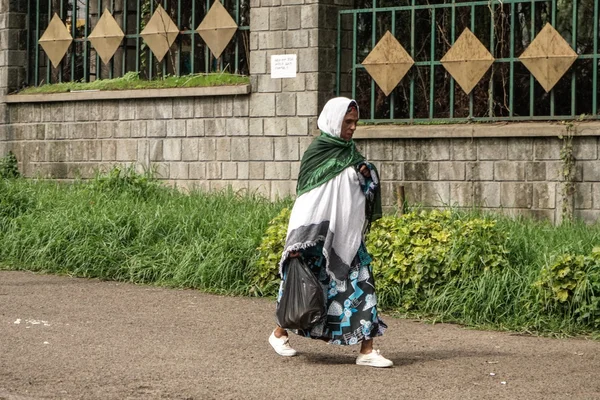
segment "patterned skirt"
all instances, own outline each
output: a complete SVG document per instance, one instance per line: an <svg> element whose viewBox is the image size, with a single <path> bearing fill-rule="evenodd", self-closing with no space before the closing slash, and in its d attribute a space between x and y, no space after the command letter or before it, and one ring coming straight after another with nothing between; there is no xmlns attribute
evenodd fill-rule
<svg viewBox="0 0 600 400"><path fill-rule="evenodd" d="M310 338L324 340L331 344L348 345L358 344L364 340L368 340L383 334L387 327L379 317L377 309L377 300L373 275L370 264L372 260L362 243L354 259L347 279L343 281L329 278L324 265L325 260L322 254L322 247L316 246L301 251L301 255L319 280L327 298L327 317L320 323L309 330L291 330L296 334ZM285 279L287 274L284 267L284 276L280 285L278 300L282 297Z"/></svg>

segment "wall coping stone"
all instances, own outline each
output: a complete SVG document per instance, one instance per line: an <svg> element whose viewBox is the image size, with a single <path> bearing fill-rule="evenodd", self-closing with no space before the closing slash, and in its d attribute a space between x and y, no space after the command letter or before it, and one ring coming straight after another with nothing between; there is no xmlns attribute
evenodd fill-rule
<svg viewBox="0 0 600 400"><path fill-rule="evenodd" d="M58 102L81 101L114 100L139 99L148 98L169 98L217 96L245 95L251 93L251 87L248 83L243 85L230 85L205 87L183 88L147 89L125 90L103 91L99 90L81 91L65 93L39 94L17 94L7 95L0 99L0 102L11 103L41 103Z"/></svg>
<svg viewBox="0 0 600 400"><path fill-rule="evenodd" d="M460 138L509 137L558 137L567 133L567 125L556 121L547 121L549 122L488 123L430 125L358 125L352 139L414 139L437 138ZM573 136L600 136L600 121L572 122L574 129Z"/></svg>

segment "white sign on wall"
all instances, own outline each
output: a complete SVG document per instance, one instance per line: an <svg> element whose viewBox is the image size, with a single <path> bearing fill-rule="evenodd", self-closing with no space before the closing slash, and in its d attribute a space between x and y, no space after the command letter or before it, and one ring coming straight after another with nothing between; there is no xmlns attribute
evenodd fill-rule
<svg viewBox="0 0 600 400"><path fill-rule="evenodd" d="M287 55L275 55L271 56L271 78L295 78L297 69L297 55L293 54Z"/></svg>

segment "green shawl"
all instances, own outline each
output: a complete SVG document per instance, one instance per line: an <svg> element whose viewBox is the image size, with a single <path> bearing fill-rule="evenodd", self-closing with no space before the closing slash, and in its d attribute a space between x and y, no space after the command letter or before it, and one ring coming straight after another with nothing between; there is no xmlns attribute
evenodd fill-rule
<svg viewBox="0 0 600 400"><path fill-rule="evenodd" d="M303 156L300 167L297 185L297 197L323 184L338 175L349 166L355 166L366 159L358 151L353 140L347 141L321 132L321 135L316 138L309 146ZM372 220L380 218L382 214L381 199L380 190L378 190L375 198L372 216Z"/></svg>

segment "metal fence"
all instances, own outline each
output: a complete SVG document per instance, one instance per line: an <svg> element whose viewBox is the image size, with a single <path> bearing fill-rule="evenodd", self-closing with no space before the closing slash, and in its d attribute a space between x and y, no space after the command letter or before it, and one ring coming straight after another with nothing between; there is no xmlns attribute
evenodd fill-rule
<svg viewBox="0 0 600 400"><path fill-rule="evenodd" d="M571 119L586 116L598 119L598 0L495 0L473 1L447 0L361 0L361 8L340 11L338 22L337 92L358 99L362 121L376 123L414 123L483 121ZM576 61L548 94L518 58L547 23L551 23L577 54ZM465 94L439 61L451 47L464 28L469 28L496 59L494 63L470 94ZM388 29L416 62L389 96L385 96L368 74L361 63Z"/></svg>
<svg viewBox="0 0 600 400"><path fill-rule="evenodd" d="M29 56L27 77L29 86L37 86L41 84L74 81L88 81L122 76L135 70L142 78L151 79L162 76L225 71L244 75L248 75L249 47L249 0L222 0L223 4L239 27L234 37L219 59L215 59L196 31L214 0L28 0L28 12L27 52ZM180 31L167 56L159 64L141 37L141 33L158 6L164 7ZM103 64L90 42L88 37L105 9L109 10L124 32L125 36L118 50L107 65ZM73 41L61 63L57 68L53 68L38 41L55 13L60 17L73 37Z"/></svg>

